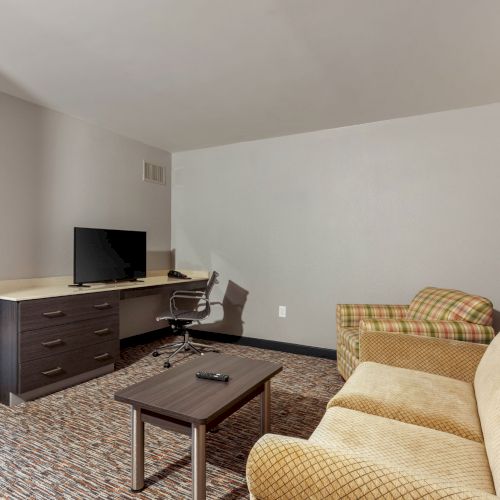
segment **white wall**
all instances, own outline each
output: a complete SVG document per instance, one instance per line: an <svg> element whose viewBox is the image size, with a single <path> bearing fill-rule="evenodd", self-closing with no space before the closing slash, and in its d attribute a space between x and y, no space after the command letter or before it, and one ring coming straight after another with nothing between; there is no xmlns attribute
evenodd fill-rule
<svg viewBox="0 0 500 500"><path fill-rule="evenodd" d="M142 181L142 160L170 167L171 157L169 153L90 125L82 121L0 93L0 279L66 275L72 274L73 258L73 227L77 226L143 230L147 231L148 269L165 269L169 267L170 249L170 184L162 186ZM132 300L122 309L135 319L132 331L140 330L142 324L145 329L156 327L156 323L150 322L148 307L153 310L158 306L152 298L144 307L134 309ZM132 332L126 327L132 321L126 321L121 323L126 335ZM140 308L147 324L136 317Z"/></svg>
<svg viewBox="0 0 500 500"><path fill-rule="evenodd" d="M172 241L178 267L218 269L224 277L218 291L221 299L231 279L225 301L226 317L220 308L206 329L330 348L335 348L335 304L340 303L407 303L419 289L427 285L457 288L489 297L500 308L499 261L500 236L498 195L500 191L500 104L485 106L186 152L173 154ZM280 304L288 306L288 318L278 320L277 311ZM243 323L238 320L241 306Z"/></svg>

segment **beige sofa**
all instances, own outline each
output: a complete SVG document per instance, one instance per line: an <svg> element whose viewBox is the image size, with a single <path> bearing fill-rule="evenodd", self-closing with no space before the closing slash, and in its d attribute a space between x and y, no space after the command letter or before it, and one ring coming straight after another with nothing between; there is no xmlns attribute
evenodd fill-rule
<svg viewBox="0 0 500 500"><path fill-rule="evenodd" d="M500 492L500 338L496 337L489 346L458 341L384 332L363 332L360 343L360 364L343 388L329 403L324 417L308 440L270 434L263 436L252 449L247 462L247 479L252 498L256 500L365 499L468 499L495 498L496 491Z"/></svg>

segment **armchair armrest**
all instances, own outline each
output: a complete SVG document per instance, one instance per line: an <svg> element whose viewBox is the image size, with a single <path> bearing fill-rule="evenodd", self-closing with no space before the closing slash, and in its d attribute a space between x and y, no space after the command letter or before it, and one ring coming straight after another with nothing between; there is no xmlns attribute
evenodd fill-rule
<svg viewBox="0 0 500 500"><path fill-rule="evenodd" d="M494 337L494 331L493 327L460 321L413 320L399 319L363 319L359 325L360 332L374 331L378 331L402 333L449 339L488 344Z"/></svg>
<svg viewBox="0 0 500 500"><path fill-rule="evenodd" d="M446 339L380 331L363 331L360 335L360 362L372 361L377 363L436 374L472 383L479 362L487 348L487 345Z"/></svg>
<svg viewBox="0 0 500 500"><path fill-rule="evenodd" d="M404 473L401 469L396 470L375 462L370 458L355 455L351 452L296 438L267 434L258 441L251 450L247 464L247 480L252 499L258 500L332 500L341 498L351 500L367 496L375 498L426 498L431 490L433 499L445 499L497 498L492 495L476 490L470 491L445 483L439 484Z"/></svg>
<svg viewBox="0 0 500 500"><path fill-rule="evenodd" d="M405 319L409 306L407 305L399 305L367 304L337 304L336 310L337 328L341 328L357 327L362 319L373 318L386 318Z"/></svg>

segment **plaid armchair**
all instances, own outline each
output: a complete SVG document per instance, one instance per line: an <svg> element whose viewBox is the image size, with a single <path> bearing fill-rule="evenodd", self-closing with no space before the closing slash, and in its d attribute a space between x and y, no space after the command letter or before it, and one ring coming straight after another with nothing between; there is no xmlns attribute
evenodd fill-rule
<svg viewBox="0 0 500 500"><path fill-rule="evenodd" d="M361 332L374 332L379 331L409 334L487 344L494 338L494 331L492 327L493 309L492 303L487 299L455 290L427 287L420 291L409 305L337 304L337 352L338 372L347 380L359 363L359 340Z"/></svg>

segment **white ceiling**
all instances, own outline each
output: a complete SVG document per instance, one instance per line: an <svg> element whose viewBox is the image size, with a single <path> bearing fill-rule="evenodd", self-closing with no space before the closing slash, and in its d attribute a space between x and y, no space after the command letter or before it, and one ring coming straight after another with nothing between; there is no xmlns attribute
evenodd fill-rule
<svg viewBox="0 0 500 500"><path fill-rule="evenodd" d="M360 123L500 101L500 0L43 0L0 0L0 90L44 105L173 152L183 150Z"/></svg>

